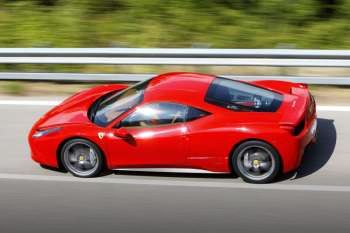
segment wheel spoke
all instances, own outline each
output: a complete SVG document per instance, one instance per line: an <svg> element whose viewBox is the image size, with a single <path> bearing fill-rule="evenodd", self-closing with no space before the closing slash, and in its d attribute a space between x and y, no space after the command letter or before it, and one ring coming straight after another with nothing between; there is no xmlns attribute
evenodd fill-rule
<svg viewBox="0 0 350 233"><path fill-rule="evenodd" d="M255 174L260 174L261 172L259 168L260 167L256 167L252 166L253 167L249 170L251 171Z"/></svg>
<svg viewBox="0 0 350 233"><path fill-rule="evenodd" d="M90 147L89 154L89 160L92 166L94 166L96 162L96 156L94 150L91 148Z"/></svg>
<svg viewBox="0 0 350 233"><path fill-rule="evenodd" d="M260 165L261 170L264 171L268 171L271 167L271 162L267 161L266 162L262 162Z"/></svg>
<svg viewBox="0 0 350 233"><path fill-rule="evenodd" d="M78 160L76 153L75 155L75 153L71 153L70 155L69 153L69 161L74 163L79 161Z"/></svg>
<svg viewBox="0 0 350 233"><path fill-rule="evenodd" d="M82 170L84 171L87 170L86 165L85 163L78 163L78 167Z"/></svg>
<svg viewBox="0 0 350 233"><path fill-rule="evenodd" d="M244 167L246 167L248 169L252 168L252 164L250 160L249 159L249 153L247 152L244 156L243 163Z"/></svg>

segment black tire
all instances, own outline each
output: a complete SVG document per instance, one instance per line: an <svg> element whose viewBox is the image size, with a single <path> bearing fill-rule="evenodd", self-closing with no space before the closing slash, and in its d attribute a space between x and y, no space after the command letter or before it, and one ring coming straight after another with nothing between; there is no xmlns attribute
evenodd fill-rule
<svg viewBox="0 0 350 233"><path fill-rule="evenodd" d="M75 176L84 178L95 177L101 174L104 168L104 158L102 153L100 149L93 143L87 140L83 139L73 139L66 142L63 146L60 152L60 159L61 163L68 172ZM78 161L73 161L76 159Z"/></svg>
<svg viewBox="0 0 350 233"><path fill-rule="evenodd" d="M280 157L278 153L272 146L267 143L261 141L255 140L244 142L235 148L231 157L231 161L233 170L246 182L259 184L272 182L277 176L280 172L281 168L281 161ZM264 166L261 165L264 164Z"/></svg>

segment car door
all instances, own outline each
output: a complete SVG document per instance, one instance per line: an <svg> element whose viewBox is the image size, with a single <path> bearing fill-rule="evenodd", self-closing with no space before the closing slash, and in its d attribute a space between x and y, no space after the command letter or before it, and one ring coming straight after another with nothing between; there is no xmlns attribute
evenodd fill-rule
<svg viewBox="0 0 350 233"><path fill-rule="evenodd" d="M180 104L164 102L159 102L155 103L147 104L138 107L131 113L119 122L118 126L114 129L115 133L109 140L109 149L111 156L111 163L115 168L132 167L178 167L183 165L185 160L186 140L186 132L185 119L187 110L186 106ZM124 132L121 135L120 131Z"/></svg>

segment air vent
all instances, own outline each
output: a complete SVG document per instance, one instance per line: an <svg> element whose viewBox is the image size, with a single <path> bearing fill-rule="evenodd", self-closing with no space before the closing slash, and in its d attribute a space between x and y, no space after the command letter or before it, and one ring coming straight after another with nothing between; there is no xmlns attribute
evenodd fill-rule
<svg viewBox="0 0 350 233"><path fill-rule="evenodd" d="M305 121L304 119L294 128L293 133L293 135L297 136L298 135L302 132L305 126Z"/></svg>

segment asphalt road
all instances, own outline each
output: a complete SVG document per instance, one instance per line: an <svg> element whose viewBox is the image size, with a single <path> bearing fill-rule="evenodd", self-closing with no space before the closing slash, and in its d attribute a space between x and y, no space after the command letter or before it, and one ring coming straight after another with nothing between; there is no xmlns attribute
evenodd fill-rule
<svg viewBox="0 0 350 233"><path fill-rule="evenodd" d="M296 174L288 174L275 183L267 185L257 185L245 184L239 179L227 175L175 174L117 172L100 178L88 179L78 179L67 174L42 168L31 160L26 139L27 132L35 120L51 107L47 106L0 105L0 232L149 232L317 232L350 232L350 111L337 111L324 109L318 113L319 136L317 143L307 150L300 168Z"/></svg>

